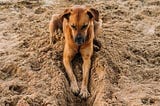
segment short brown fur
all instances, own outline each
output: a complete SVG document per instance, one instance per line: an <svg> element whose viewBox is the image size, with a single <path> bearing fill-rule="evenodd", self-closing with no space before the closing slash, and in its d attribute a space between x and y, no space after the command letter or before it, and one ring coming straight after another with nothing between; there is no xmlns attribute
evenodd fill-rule
<svg viewBox="0 0 160 106"><path fill-rule="evenodd" d="M72 93L79 94L82 98L86 98L90 95L88 89L89 72L91 64L91 57L93 53L93 40L98 33L102 23L99 19L99 13L96 9L92 8L89 8L85 6L81 6L77 5L65 10L64 13L57 15L52 16L52 18L49 25L50 35L50 40L51 44L53 44L52 41L54 34L58 29L62 29L65 37L65 43L63 55L63 62L70 81ZM83 69L83 78L81 88L81 90L79 89L76 78L73 72L73 70L71 66L71 62L77 52L80 52L83 60L82 71Z"/></svg>

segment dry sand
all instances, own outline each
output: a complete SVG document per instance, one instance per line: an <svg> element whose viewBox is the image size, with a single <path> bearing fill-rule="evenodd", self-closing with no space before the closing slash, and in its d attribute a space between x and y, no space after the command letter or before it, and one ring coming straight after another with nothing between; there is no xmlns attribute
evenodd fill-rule
<svg viewBox="0 0 160 106"><path fill-rule="evenodd" d="M0 0L0 106L160 106L160 0L104 0L71 2L56 0ZM58 33L55 37L55 42L53 46L49 48L49 37L48 24L52 14L58 13L73 4L90 4L100 12L103 23L103 32L98 36L94 46L94 54L92 58L92 66L90 76L89 91L91 92L91 96L86 100L81 100L80 98L73 95L70 89L68 80L62 61L62 55L64 42L63 33ZM74 72L77 78L79 85L81 84L82 76L81 66L82 64L82 59L77 55L73 62Z"/></svg>

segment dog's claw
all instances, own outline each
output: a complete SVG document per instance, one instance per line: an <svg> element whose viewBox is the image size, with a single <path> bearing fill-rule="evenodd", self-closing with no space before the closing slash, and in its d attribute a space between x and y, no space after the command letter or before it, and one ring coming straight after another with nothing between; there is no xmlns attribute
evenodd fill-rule
<svg viewBox="0 0 160 106"><path fill-rule="evenodd" d="M80 92L78 85L75 83L76 84L71 84L71 91L73 92L75 96L78 96Z"/></svg>
<svg viewBox="0 0 160 106"><path fill-rule="evenodd" d="M81 89L81 90L80 94L79 94L82 99L87 99L90 95L89 91L86 89Z"/></svg>

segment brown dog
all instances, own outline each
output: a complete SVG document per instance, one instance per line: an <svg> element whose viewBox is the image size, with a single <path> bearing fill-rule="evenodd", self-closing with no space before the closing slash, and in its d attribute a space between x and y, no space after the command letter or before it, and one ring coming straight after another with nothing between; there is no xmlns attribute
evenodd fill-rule
<svg viewBox="0 0 160 106"><path fill-rule="evenodd" d="M50 35L50 41L52 45L52 41L54 34L58 29L58 28L62 29L65 37L65 43L63 55L63 62L70 81L72 93L79 94L80 92L80 96L83 98L87 98L89 95L88 88L87 90L88 83L89 73L91 62L91 57L93 53L93 40L96 34L97 36L99 29L101 26L101 21L99 21L99 12L95 9L84 6L77 5L65 10L63 14L57 15L53 15L49 25ZM83 60L83 67L82 65L83 73L83 78L81 88L81 90L80 91L77 83L76 78L71 67L71 61L74 57L76 53L77 53L80 52Z"/></svg>

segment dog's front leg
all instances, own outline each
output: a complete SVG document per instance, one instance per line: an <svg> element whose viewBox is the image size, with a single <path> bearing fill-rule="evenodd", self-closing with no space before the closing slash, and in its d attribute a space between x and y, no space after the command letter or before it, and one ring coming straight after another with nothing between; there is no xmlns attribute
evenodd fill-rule
<svg viewBox="0 0 160 106"><path fill-rule="evenodd" d="M90 46L89 48L83 49L81 51L82 58L83 60L83 67L82 65L83 73L83 78L81 87L80 96L85 99L86 98L90 96L90 94L88 90L88 85L89 75L91 63L91 59L93 48ZM89 51L91 52L88 52Z"/></svg>
<svg viewBox="0 0 160 106"><path fill-rule="evenodd" d="M82 60L85 61L83 63L83 67L82 65L83 71L83 78L81 87L80 96L83 98L87 98L90 94L88 90L88 85L89 73L91 61L90 58L86 58Z"/></svg>
<svg viewBox="0 0 160 106"><path fill-rule="evenodd" d="M79 88L77 83L76 78L71 67L71 61L73 58L75 54L72 50L67 49L67 47L65 47L63 55L63 61L67 74L69 78L72 92L76 95L80 94L79 93Z"/></svg>

